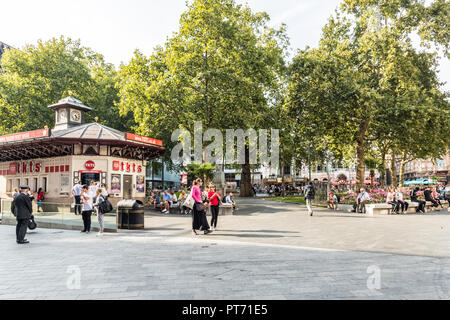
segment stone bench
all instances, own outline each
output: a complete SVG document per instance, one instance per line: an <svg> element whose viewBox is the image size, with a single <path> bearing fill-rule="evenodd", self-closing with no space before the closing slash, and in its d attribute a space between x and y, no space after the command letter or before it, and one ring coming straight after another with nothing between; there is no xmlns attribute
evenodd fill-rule
<svg viewBox="0 0 450 320"><path fill-rule="evenodd" d="M441 206L435 207L434 207L432 202L428 201L427 200L425 207L425 212L442 211L442 210ZM446 208L448 212L449 205L448 201L444 200L440 200L440 201L444 208L444 211Z"/></svg>
<svg viewBox="0 0 450 320"><path fill-rule="evenodd" d="M228 204L224 203L220 205L219 210L219 215L233 215L233 209L232 204Z"/></svg>
<svg viewBox="0 0 450 320"><path fill-rule="evenodd" d="M392 214L392 205L384 203L380 203L382 204L367 204L366 207L366 213L371 216L375 214ZM407 201L409 205L407 210L406 213L416 213L417 208L419 205L419 203L407 200ZM433 207L431 202L426 202L425 211L425 212L440 211L442 210L440 206L438 207ZM449 205L447 201L441 200L442 205L448 210Z"/></svg>

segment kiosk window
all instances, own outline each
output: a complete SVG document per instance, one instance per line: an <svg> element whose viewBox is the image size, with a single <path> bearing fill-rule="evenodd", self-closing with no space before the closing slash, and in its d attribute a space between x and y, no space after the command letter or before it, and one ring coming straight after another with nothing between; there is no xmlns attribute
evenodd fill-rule
<svg viewBox="0 0 450 320"><path fill-rule="evenodd" d="M81 173L81 180L83 185L90 185L91 181L98 182L100 181L100 173Z"/></svg>

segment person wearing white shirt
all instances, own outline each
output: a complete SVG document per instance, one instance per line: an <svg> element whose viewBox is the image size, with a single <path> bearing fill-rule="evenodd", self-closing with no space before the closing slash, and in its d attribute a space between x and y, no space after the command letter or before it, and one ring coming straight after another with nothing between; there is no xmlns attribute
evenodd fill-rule
<svg viewBox="0 0 450 320"><path fill-rule="evenodd" d="M77 184L76 183L72 189L72 194L74 198L75 202L74 211L75 211L75 215L80 214L81 214L82 210L81 205L81 197L82 187L82 183L80 180Z"/></svg>
<svg viewBox="0 0 450 320"><path fill-rule="evenodd" d="M396 193L395 193L393 188L389 188L387 194L386 199L386 203L392 205L392 210L393 214L395 211L398 215L399 211L399 204L396 200Z"/></svg>
<svg viewBox="0 0 450 320"><path fill-rule="evenodd" d="M401 208L402 212L402 214L405 214L409 206L409 203L404 200L404 196L400 189L398 188L396 188L395 191L396 191L395 196L398 203Z"/></svg>
<svg viewBox="0 0 450 320"><path fill-rule="evenodd" d="M82 215L84 227L82 231L81 232L89 233L90 232L91 222L91 217L93 210L93 197L90 197L89 188L86 184L82 190L81 196L82 206L83 206L82 211Z"/></svg>
<svg viewBox="0 0 450 320"><path fill-rule="evenodd" d="M360 213L362 213L366 211L365 205L371 199L369 194L368 194L364 188L361 188L359 193L356 199L356 202L354 206L354 210Z"/></svg>

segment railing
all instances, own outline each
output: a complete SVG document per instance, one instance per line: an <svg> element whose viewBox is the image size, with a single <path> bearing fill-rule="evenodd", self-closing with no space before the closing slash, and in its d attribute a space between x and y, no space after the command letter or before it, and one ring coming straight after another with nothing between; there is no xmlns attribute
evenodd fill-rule
<svg viewBox="0 0 450 320"><path fill-rule="evenodd" d="M81 214L75 216L73 204L51 203L42 202L42 212L37 212L38 206L33 200L33 215L38 226L50 228L80 230L83 228L83 223ZM2 220L1 224L6 224L10 225L15 224L16 218L10 211L12 199L1 199L0 209L1 208L0 216ZM113 210L112 212L104 214L104 227L106 232L117 232L117 211ZM92 215L91 220L91 230L99 230L99 225L98 220L96 215Z"/></svg>

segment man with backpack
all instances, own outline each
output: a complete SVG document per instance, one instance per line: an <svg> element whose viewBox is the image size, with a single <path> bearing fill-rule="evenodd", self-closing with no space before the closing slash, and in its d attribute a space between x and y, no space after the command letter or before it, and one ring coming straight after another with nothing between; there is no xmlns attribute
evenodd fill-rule
<svg viewBox="0 0 450 320"><path fill-rule="evenodd" d="M304 197L305 195L306 205L310 216L313 216L312 201L315 197L315 189L310 180L308 183L305 188L305 192Z"/></svg>

